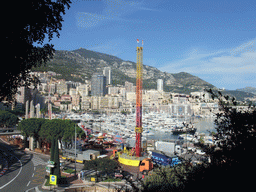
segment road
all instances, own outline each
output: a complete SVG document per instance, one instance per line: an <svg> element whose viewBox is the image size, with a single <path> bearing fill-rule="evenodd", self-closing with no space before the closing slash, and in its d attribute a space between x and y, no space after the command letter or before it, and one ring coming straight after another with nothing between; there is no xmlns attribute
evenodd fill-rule
<svg viewBox="0 0 256 192"><path fill-rule="evenodd" d="M14 127L10 128L0 128L0 136L3 135L20 135L21 133L21 131L16 129L18 128L17 127Z"/></svg>
<svg viewBox="0 0 256 192"><path fill-rule="evenodd" d="M33 188L42 184L44 180L46 161L50 158L46 157L41 157L32 153L28 153L15 147L7 145L0 140L0 147L2 154L6 154L8 156L4 157L8 162L8 169L5 173L0 180L0 191L3 192L15 191L19 192L23 192L29 189Z"/></svg>
<svg viewBox="0 0 256 192"><path fill-rule="evenodd" d="M45 180L46 170L45 168L50 157L49 155L40 154L28 151L21 150L16 147L9 145L5 143L0 139L0 160L6 159L8 163L8 170L4 174L4 175L0 177L0 191L7 191L5 192L14 191L18 192L20 191L24 192L25 191L35 191L35 188L42 190L41 186ZM75 167L74 163L68 162L64 162L65 166L68 168L73 168ZM77 173L83 168L82 164L76 163Z"/></svg>
<svg viewBox="0 0 256 192"><path fill-rule="evenodd" d="M41 187L45 179L46 172L45 169L48 159L49 161L49 156L41 154L37 154L32 152L26 152L17 148L18 147L11 146L5 143L0 140L0 155L7 160L8 164L8 169L3 176L0 177L0 191L7 192L11 191L20 192L31 192L40 190L41 191L45 191ZM125 185L129 188L129 184L120 184L107 183L98 185L107 188L119 188L123 185ZM74 163L65 162L65 166L70 168L74 168ZM82 164L77 163L77 173L83 168ZM88 174L90 173L85 173Z"/></svg>

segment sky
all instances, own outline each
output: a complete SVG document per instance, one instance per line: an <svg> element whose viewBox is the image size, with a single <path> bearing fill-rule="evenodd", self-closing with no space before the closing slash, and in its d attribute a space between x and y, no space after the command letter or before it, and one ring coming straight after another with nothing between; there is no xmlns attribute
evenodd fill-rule
<svg viewBox="0 0 256 192"><path fill-rule="evenodd" d="M51 42L56 50L72 50L83 48L116 56L124 60L136 62L136 55L137 39L144 42L143 48L143 64L155 67L162 71L173 73L186 72L196 76L212 84L217 87L232 90L249 86L256 87L256 5L255 0L139 0L72 0L71 8L66 13L63 18L62 28L59 39L55 36Z"/></svg>

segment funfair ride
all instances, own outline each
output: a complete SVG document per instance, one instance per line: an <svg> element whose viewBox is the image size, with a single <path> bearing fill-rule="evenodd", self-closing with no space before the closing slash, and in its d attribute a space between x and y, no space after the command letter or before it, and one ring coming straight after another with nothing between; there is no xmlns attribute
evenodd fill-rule
<svg viewBox="0 0 256 192"><path fill-rule="evenodd" d="M140 48L137 44L137 50L136 48L137 54L137 61L136 82L136 128L135 126L136 139L135 148L132 148L132 150L126 150L126 146L123 151L117 153L119 163L129 166L134 166L138 167L145 157L142 157L141 151L142 151L141 145L142 141L141 141L143 129L142 128L142 69L143 63L142 65L143 55L143 42L142 40L142 45ZM113 157L115 157L116 153L115 154L116 150L113 150ZM136 157L132 157L135 153ZM139 41L137 38L137 43L139 43Z"/></svg>
<svg viewBox="0 0 256 192"><path fill-rule="evenodd" d="M142 41L142 45L140 48L139 45L139 41L137 38L137 50L136 48L137 54L137 69L136 74L137 72L136 79L136 128L135 126L136 140L135 151L136 157L141 157L141 139L143 130L142 125L142 79L143 59L143 39Z"/></svg>

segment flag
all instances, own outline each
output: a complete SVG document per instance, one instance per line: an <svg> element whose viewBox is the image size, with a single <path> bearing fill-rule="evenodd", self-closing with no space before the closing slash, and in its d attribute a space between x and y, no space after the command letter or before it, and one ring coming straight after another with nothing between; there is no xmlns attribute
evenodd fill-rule
<svg viewBox="0 0 256 192"><path fill-rule="evenodd" d="M137 38L137 43L139 43L139 40Z"/></svg>

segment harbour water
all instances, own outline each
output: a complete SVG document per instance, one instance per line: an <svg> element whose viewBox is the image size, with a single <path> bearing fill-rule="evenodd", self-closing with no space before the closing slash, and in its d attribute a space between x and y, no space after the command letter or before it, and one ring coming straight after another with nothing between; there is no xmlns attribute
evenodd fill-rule
<svg viewBox="0 0 256 192"><path fill-rule="evenodd" d="M195 123L195 127L197 128L197 132L201 133L205 133L207 135L211 132L216 132L214 124L214 120L216 119L213 118L201 118L203 119L199 119L197 123Z"/></svg>
<svg viewBox="0 0 256 192"><path fill-rule="evenodd" d="M216 132L214 125L214 118L202 118L200 119L196 119L194 123L194 127L197 128L197 132L200 133L204 133L205 135L209 135L209 133L214 132ZM178 137L178 135L172 135L172 133L168 132L163 132L155 130L156 131L152 131L154 134L155 135L145 136L147 139L159 140L160 141L177 139Z"/></svg>

